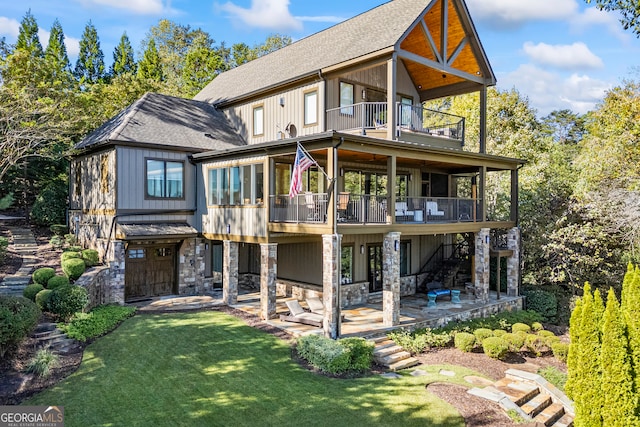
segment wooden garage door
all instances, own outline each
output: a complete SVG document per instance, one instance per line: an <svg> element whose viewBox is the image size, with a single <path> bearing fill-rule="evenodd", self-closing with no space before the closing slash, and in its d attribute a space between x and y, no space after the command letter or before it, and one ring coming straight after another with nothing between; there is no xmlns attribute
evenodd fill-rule
<svg viewBox="0 0 640 427"><path fill-rule="evenodd" d="M176 245L151 245L137 246L131 245L127 248L125 267L125 300L127 301L141 298L165 295L169 295L174 293L176 274Z"/></svg>

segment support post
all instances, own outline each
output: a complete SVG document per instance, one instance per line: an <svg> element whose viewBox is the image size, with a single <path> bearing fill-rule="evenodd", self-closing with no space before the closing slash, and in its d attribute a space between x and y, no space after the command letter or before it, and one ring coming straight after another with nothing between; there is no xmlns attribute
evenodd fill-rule
<svg viewBox="0 0 640 427"><path fill-rule="evenodd" d="M389 232L384 236L383 247L383 325L386 327L397 326L400 322L400 252L400 232Z"/></svg>
<svg viewBox="0 0 640 427"><path fill-rule="evenodd" d="M336 339L340 337L340 259L341 237L339 234L322 235L323 251L323 302L325 309L324 313L323 326L324 335L329 338Z"/></svg>
<svg viewBox="0 0 640 427"><path fill-rule="evenodd" d="M260 244L261 257L260 280L260 302L261 308L260 312L262 320L267 320L276 317L276 291L277 269L277 244L271 243Z"/></svg>
<svg viewBox="0 0 640 427"><path fill-rule="evenodd" d="M513 227L508 232L507 245L508 249L512 251L512 253L507 260L507 296L511 296L515 297L519 295L519 287L521 278L520 259L521 237L521 230L517 227Z"/></svg>
<svg viewBox="0 0 640 427"><path fill-rule="evenodd" d="M397 139L396 131L397 129L396 101L397 91L397 53L393 52L391 57L387 62L387 140L393 140Z"/></svg>
<svg viewBox="0 0 640 427"><path fill-rule="evenodd" d="M238 291L238 252L239 246L237 242L225 240L223 243L223 300L225 304L230 305L237 303Z"/></svg>
<svg viewBox="0 0 640 427"><path fill-rule="evenodd" d="M475 237L475 280L474 284L476 289L476 295L482 302L487 303L489 299L490 260L490 229L482 227Z"/></svg>

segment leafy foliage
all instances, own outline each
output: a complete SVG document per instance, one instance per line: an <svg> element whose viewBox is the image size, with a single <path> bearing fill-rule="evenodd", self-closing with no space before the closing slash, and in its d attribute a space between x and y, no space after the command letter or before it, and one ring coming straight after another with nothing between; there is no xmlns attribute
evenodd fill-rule
<svg viewBox="0 0 640 427"><path fill-rule="evenodd" d="M69 337L83 342L103 335L113 330L124 320L134 315L136 310L135 307L128 307L116 305L102 305L94 308L88 313L77 313L72 316L68 323L60 324L57 326Z"/></svg>
<svg viewBox="0 0 640 427"><path fill-rule="evenodd" d="M502 338L498 337L488 337L481 341L483 350L486 355L492 358L497 359L501 359L508 353L509 349L509 343Z"/></svg>
<svg viewBox="0 0 640 427"><path fill-rule="evenodd" d="M133 49L125 31L121 37L119 44L115 48L113 54L113 63L110 69L110 76L113 77L127 73L135 74L137 70L137 65L134 59Z"/></svg>
<svg viewBox="0 0 640 427"><path fill-rule="evenodd" d="M0 261L3 260L6 254L8 248L9 242L9 240L8 239L4 237L0 237Z"/></svg>
<svg viewBox="0 0 640 427"><path fill-rule="evenodd" d="M596 0L595 3L600 10L613 11L619 12L621 16L620 22L625 30L630 30L637 35L636 36L640 37L640 9L636 1L632 0ZM584 0L588 3L591 3L591 0Z"/></svg>
<svg viewBox="0 0 640 427"><path fill-rule="evenodd" d="M6 296L2 295L0 298L0 358L3 358L10 347L17 344L29 334L36 326L41 313L35 303L23 297Z"/></svg>
<svg viewBox="0 0 640 427"><path fill-rule="evenodd" d="M59 360L59 356L48 349L41 349L36 352L34 357L29 361L26 367L26 372L33 373L37 376L45 378L49 376L52 368L58 365Z"/></svg>
<svg viewBox="0 0 640 427"><path fill-rule="evenodd" d="M297 346L297 350L299 355L313 366L325 372L336 374L362 372L369 369L373 360L373 345L360 338L347 338L339 340L332 340L323 336L315 335L307 335L298 339Z"/></svg>
<svg viewBox="0 0 640 427"><path fill-rule="evenodd" d="M76 280L84 273L86 269L86 265L84 261L80 258L73 258L62 261L62 269L64 273L68 276L70 280Z"/></svg>
<svg viewBox="0 0 640 427"><path fill-rule="evenodd" d="M433 347L443 347L447 345L451 342L451 336L448 332L436 333L428 328L413 332L409 332L405 330L399 330L393 331L388 334L389 338L404 349L412 354L418 354Z"/></svg>
<svg viewBox="0 0 640 427"><path fill-rule="evenodd" d="M84 261L87 267L91 267L97 265L99 262L99 255L97 251L92 249L86 249L81 251L81 257Z"/></svg>
<svg viewBox="0 0 640 427"><path fill-rule="evenodd" d="M454 346L460 350L464 352L471 352L475 347L476 342L476 338L473 334L465 332L459 332L454 335Z"/></svg>
<svg viewBox="0 0 640 427"><path fill-rule="evenodd" d="M44 286L40 284L36 283L26 286L23 292L23 296L28 299L35 302L35 298L38 293L44 289Z"/></svg>
<svg viewBox="0 0 640 427"><path fill-rule="evenodd" d="M61 319L66 320L71 317L74 313L81 311L85 308L89 301L87 291L82 287L71 285L69 286L62 286L55 289L52 293L49 300L48 307L50 312L56 315Z"/></svg>
<svg viewBox="0 0 640 427"><path fill-rule="evenodd" d="M558 304L556 296L552 293L541 289L533 288L524 288L521 294L526 297L526 304L528 309L538 312L542 317L544 321L553 321L556 319Z"/></svg>
<svg viewBox="0 0 640 427"><path fill-rule="evenodd" d="M68 187L64 178L60 178L49 183L41 192L37 197L30 214L31 219L37 224L42 225L46 225L57 224L64 221L66 212Z"/></svg>
<svg viewBox="0 0 640 427"><path fill-rule="evenodd" d="M54 290L48 289L44 289L37 294L35 298L35 302L38 307L43 311L49 311L49 303L51 295L53 291Z"/></svg>
<svg viewBox="0 0 640 427"><path fill-rule="evenodd" d="M47 284L47 288L51 290L57 289L57 288L70 285L70 283L69 278L65 275L55 275L48 280Z"/></svg>
<svg viewBox="0 0 640 427"><path fill-rule="evenodd" d="M74 71L76 77L82 85L89 85L102 82L105 77L105 72L104 55L100 47L100 41L95 26L89 21L84 30L80 43L80 50Z"/></svg>

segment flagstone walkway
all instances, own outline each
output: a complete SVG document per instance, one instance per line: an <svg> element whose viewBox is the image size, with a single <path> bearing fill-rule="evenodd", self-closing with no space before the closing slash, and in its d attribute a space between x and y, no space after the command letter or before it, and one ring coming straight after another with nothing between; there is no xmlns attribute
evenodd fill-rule
<svg viewBox="0 0 640 427"><path fill-rule="evenodd" d="M17 254L22 257L22 264L19 270L14 274L0 278L0 295L22 295L24 288L28 285L31 280L31 275L37 262L37 244L35 238L30 229L16 226L7 226L11 236L10 242L8 250ZM0 217L0 220L15 219L8 217Z"/></svg>

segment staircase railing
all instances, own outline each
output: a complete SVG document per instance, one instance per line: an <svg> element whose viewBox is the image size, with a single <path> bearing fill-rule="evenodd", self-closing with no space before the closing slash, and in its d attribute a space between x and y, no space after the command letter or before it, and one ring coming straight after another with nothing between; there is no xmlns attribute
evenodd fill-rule
<svg viewBox="0 0 640 427"><path fill-rule="evenodd" d="M427 260L420 269L419 274L428 273L419 286L421 288L426 288L426 283L436 280L444 283L449 278L450 272L455 270L456 274L459 269L460 265L468 253L468 243L464 241L451 245L446 245L442 243ZM451 254L445 259L445 248L452 246Z"/></svg>

